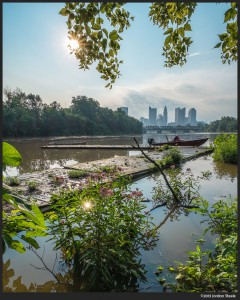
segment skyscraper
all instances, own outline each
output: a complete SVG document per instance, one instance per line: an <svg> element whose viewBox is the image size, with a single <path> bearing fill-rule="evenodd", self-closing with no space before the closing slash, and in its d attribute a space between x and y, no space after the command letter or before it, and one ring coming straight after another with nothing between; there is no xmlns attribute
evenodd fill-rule
<svg viewBox="0 0 240 300"><path fill-rule="evenodd" d="M185 114L186 108L176 108L175 111L175 125L185 125Z"/></svg>
<svg viewBox="0 0 240 300"><path fill-rule="evenodd" d="M157 108L151 108L149 105L149 125L156 125L157 112Z"/></svg>
<svg viewBox="0 0 240 300"><path fill-rule="evenodd" d="M166 106L164 107L163 116L164 126L167 126L168 125L168 121L167 110Z"/></svg>
<svg viewBox="0 0 240 300"><path fill-rule="evenodd" d="M196 117L196 110L195 108L191 108L188 113L188 122L191 126L195 126L197 124Z"/></svg>

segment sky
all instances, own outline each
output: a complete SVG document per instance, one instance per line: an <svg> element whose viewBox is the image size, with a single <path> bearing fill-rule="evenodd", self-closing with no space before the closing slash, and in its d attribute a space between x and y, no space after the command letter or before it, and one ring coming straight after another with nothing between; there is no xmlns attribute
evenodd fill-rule
<svg viewBox="0 0 240 300"><path fill-rule="evenodd" d="M104 87L106 83L100 76L93 64L88 71L79 70L77 58L69 53L68 45L66 18L58 14L64 3L3 3L3 88L15 89L19 88L27 94L31 93L39 95L45 103L49 104L54 101L59 102L62 107L69 107L74 96L83 95L96 100L104 107L115 109L122 106L128 106L129 115L138 118L143 117L148 118L148 110L149 106L157 108L157 113L162 115L165 104L168 110L168 122L174 122L175 107L186 107L186 113L192 107L197 110L197 121L211 122L225 116L237 117L237 63L227 64L221 64L221 49L212 49L219 41L217 35L226 31L226 24L223 23L224 15L230 4L222 3L199 3L191 20L192 31L191 35L194 42L190 46L187 64L182 67L176 66L169 68L164 67L164 58L162 54L162 48L165 37L161 28L153 25L148 16L150 3L128 3L124 6L135 18L130 28L122 34L121 48L118 55L119 59L124 62L120 67L122 76L118 79L111 90Z"/></svg>

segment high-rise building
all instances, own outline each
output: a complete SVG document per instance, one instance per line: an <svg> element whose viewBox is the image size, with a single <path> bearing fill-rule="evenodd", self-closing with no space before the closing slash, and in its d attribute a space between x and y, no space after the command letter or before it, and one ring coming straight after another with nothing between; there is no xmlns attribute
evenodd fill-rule
<svg viewBox="0 0 240 300"><path fill-rule="evenodd" d="M175 124L178 125L185 125L185 116L186 108L176 108L175 111Z"/></svg>
<svg viewBox="0 0 240 300"><path fill-rule="evenodd" d="M197 124L196 117L196 110L195 108L191 108L188 113L188 122L191 126L195 126Z"/></svg>
<svg viewBox="0 0 240 300"><path fill-rule="evenodd" d="M150 121L146 118L142 117L140 118L140 122L142 122L143 126L148 126L149 122Z"/></svg>
<svg viewBox="0 0 240 300"><path fill-rule="evenodd" d="M151 108L149 105L149 125L156 125L157 112L157 108Z"/></svg>
<svg viewBox="0 0 240 300"><path fill-rule="evenodd" d="M157 125L160 126L164 126L164 118L162 114L159 114L157 120Z"/></svg>
<svg viewBox="0 0 240 300"><path fill-rule="evenodd" d="M167 110L166 106L164 107L163 116L163 120L164 126L167 126L168 125L168 121Z"/></svg>
<svg viewBox="0 0 240 300"><path fill-rule="evenodd" d="M120 107L120 109L126 113L127 116L128 114L128 107Z"/></svg>

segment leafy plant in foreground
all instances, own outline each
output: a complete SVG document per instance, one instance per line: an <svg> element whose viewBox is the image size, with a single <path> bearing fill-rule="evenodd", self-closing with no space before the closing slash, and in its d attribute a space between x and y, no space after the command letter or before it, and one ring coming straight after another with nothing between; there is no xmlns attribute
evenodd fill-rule
<svg viewBox="0 0 240 300"><path fill-rule="evenodd" d="M130 191L125 180L119 178L119 181L103 185L100 181L96 183L90 181L88 188L81 191L75 190L64 191L59 195L53 195L52 198L54 212L49 213L50 225L50 231L55 241L55 249L61 249L64 258L69 267L73 269L73 280L75 285L78 290L87 291L127 291L132 289L136 289L138 280L145 281L145 270L140 258L140 249L150 249L154 246L155 236L152 230L153 225L148 215L142 212L145 206L141 204L142 194L140 191Z"/></svg>
<svg viewBox="0 0 240 300"><path fill-rule="evenodd" d="M9 194L7 186L3 186L2 191L3 206L2 219L2 236L3 254L5 251L7 246L19 252L25 252L26 250L23 244L19 239L31 245L35 248L39 248L38 244L34 237L39 236L45 235L45 229L46 231L45 222L43 215L38 207L33 205L31 209L20 199L17 195L13 195ZM3 170L6 170L6 166L17 166L22 162L22 158L18 151L11 145L8 143L4 142L2 143L3 157Z"/></svg>

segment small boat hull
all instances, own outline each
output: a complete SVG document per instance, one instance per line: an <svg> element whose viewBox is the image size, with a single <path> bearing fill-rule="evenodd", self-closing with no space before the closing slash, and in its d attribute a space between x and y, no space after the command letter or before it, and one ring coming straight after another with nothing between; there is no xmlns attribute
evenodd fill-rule
<svg viewBox="0 0 240 300"><path fill-rule="evenodd" d="M202 145L210 138L202 138L204 139L188 140L183 140L173 141L163 142L155 143L157 142L150 144L153 146L161 146L165 145L178 146L190 146L197 147Z"/></svg>

